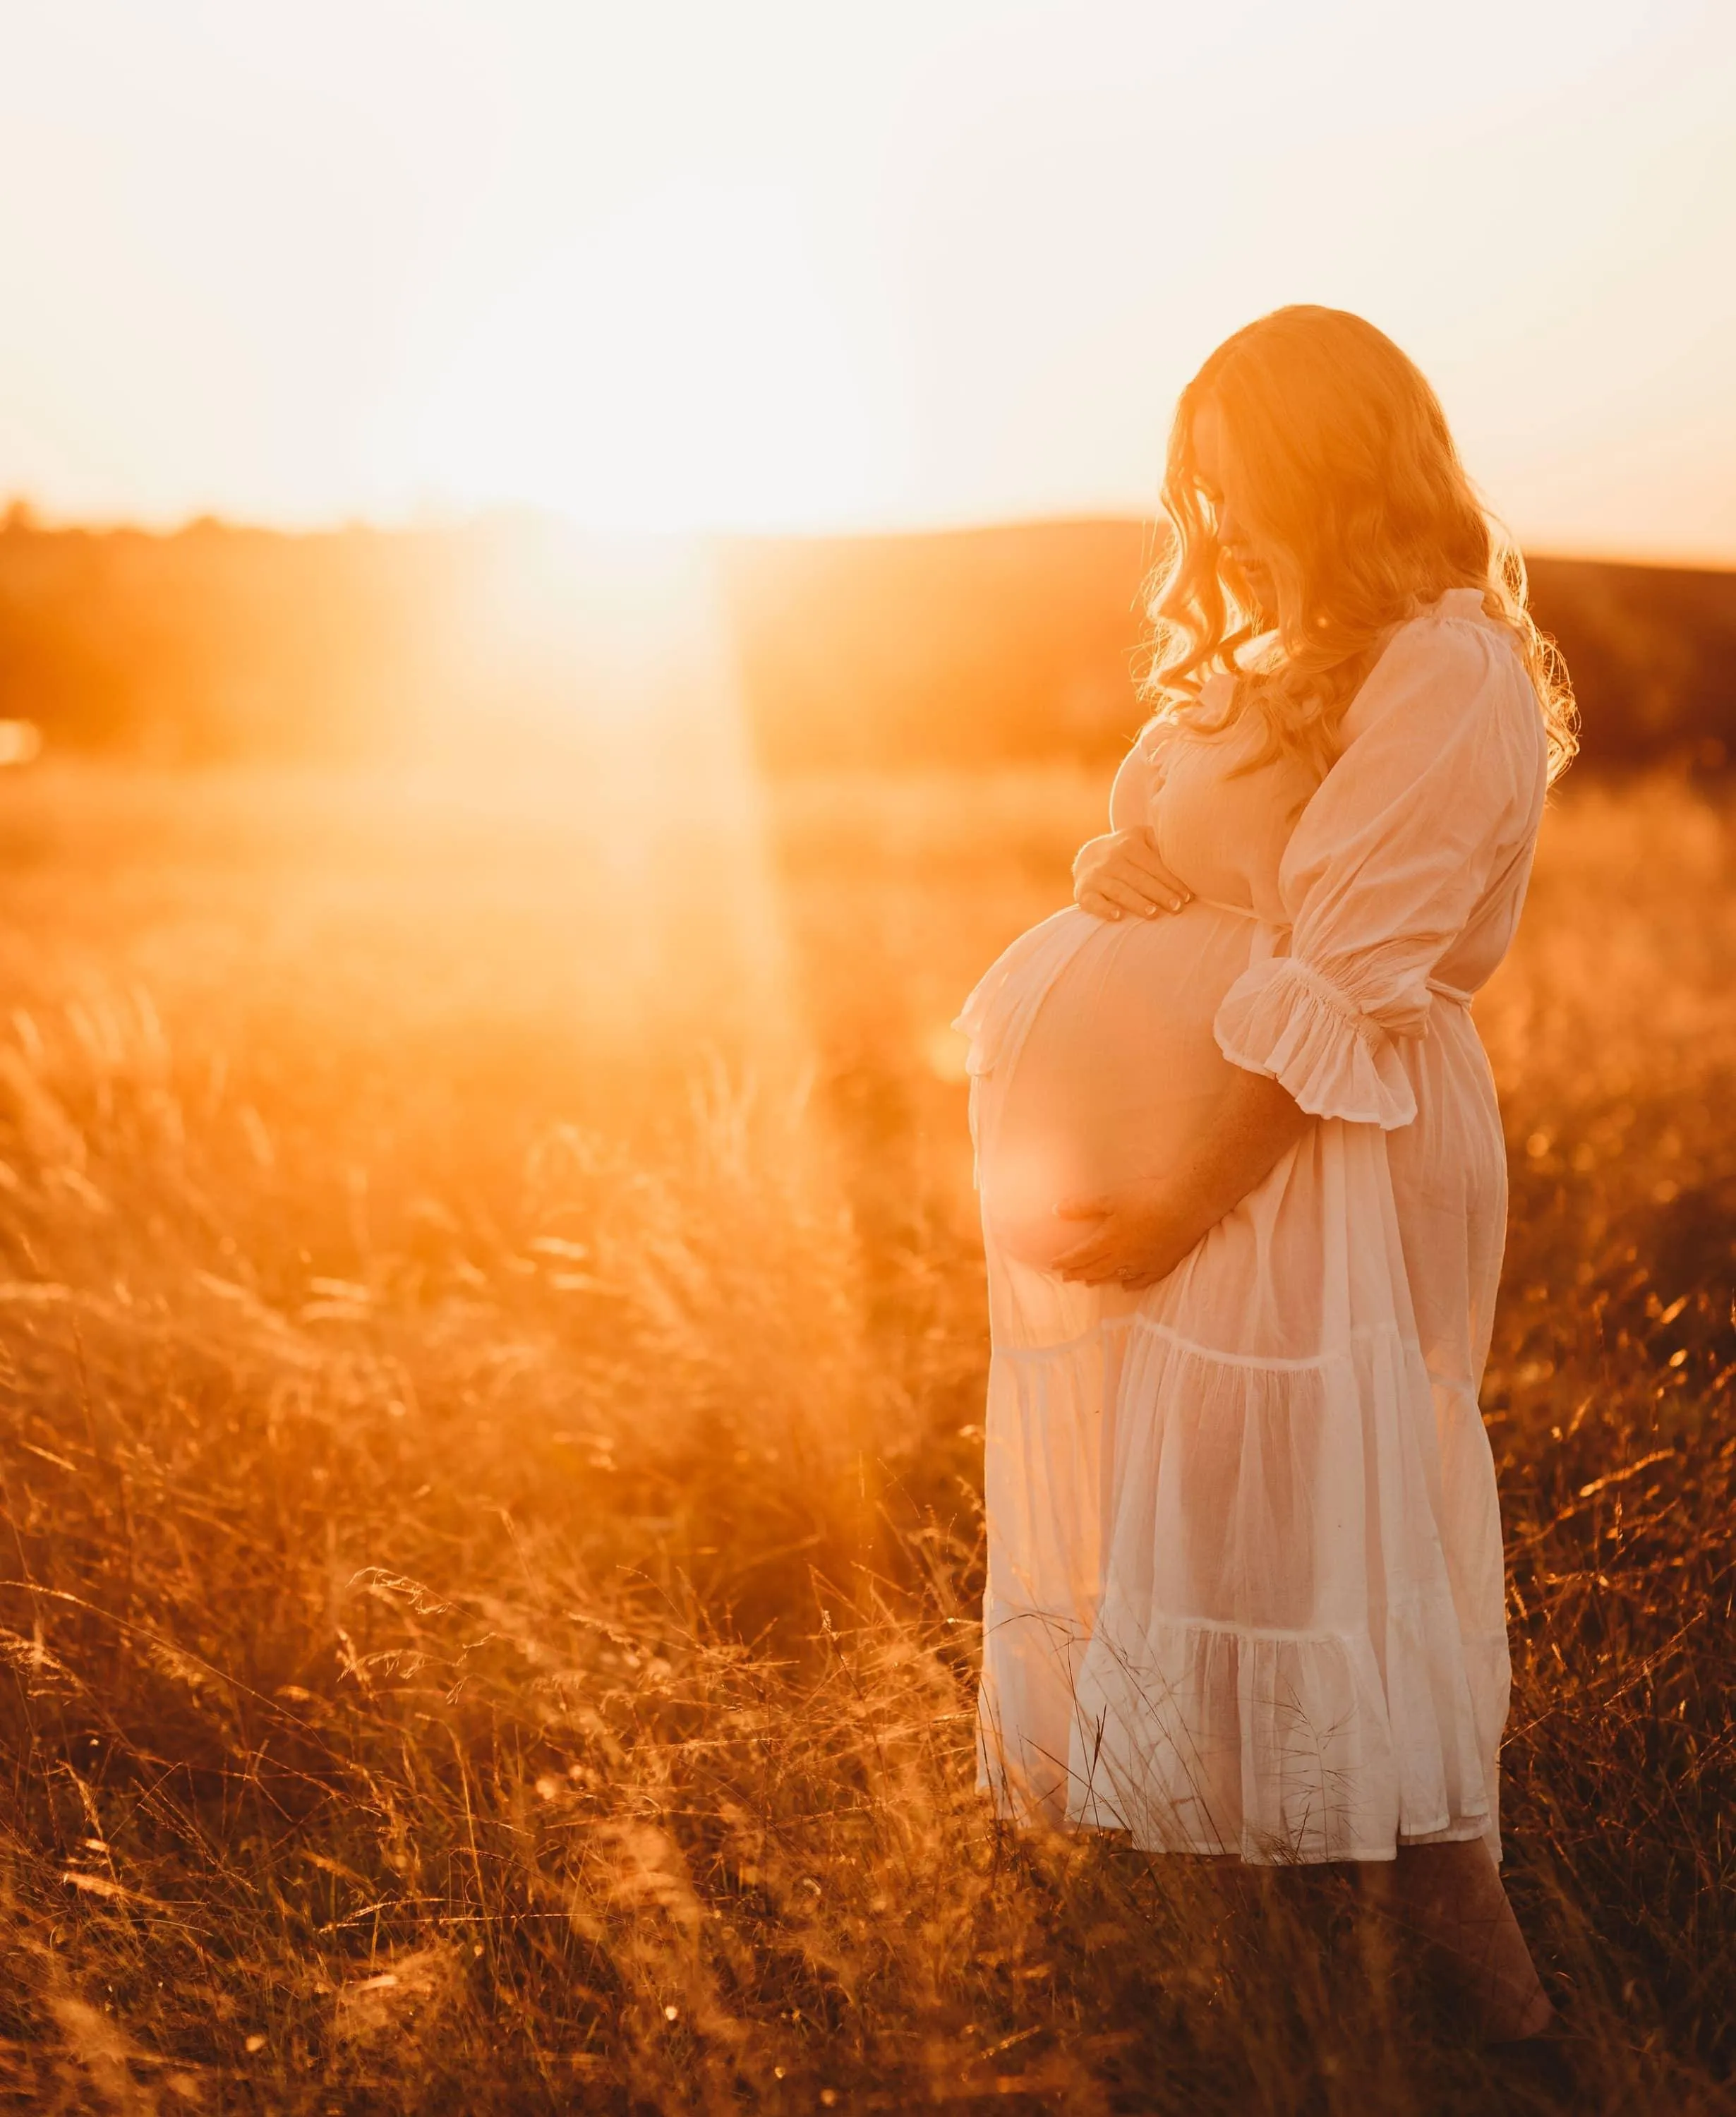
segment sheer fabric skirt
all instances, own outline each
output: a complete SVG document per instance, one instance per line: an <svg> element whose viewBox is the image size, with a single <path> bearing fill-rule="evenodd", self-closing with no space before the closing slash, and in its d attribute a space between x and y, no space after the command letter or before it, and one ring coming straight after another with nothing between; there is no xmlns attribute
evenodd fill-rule
<svg viewBox="0 0 1736 2117"><path fill-rule="evenodd" d="M1465 1009L1439 1007L1429 1036L1402 1047L1420 1114L1404 1132L1323 1119L1166 1281L1140 1294L1067 1284L1048 1268L1072 1233L1041 1203L1047 1185L1085 1192L1160 1170L1229 1080L1210 1031L1217 1004L1256 944L1248 921L1201 911L1129 931L1064 913L1016 944L967 1007L994 1340L986 1430L989 1560L979 1718L981 1780L1010 1818L1127 1830L1141 1847L1270 1861L1390 1858L1397 1843L1484 1836L1498 1857L1495 1759L1508 1699L1502 1545L1492 1460L1476 1403L1506 1217L1504 1156L1488 1067Z"/></svg>

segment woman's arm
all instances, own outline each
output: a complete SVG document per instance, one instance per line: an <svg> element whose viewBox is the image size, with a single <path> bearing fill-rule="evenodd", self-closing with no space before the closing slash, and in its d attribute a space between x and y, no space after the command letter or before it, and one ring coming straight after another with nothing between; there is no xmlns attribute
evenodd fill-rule
<svg viewBox="0 0 1736 2117"><path fill-rule="evenodd" d="M1547 762L1542 717L1529 678L1503 634L1478 617L1443 609L1401 628L1346 717L1346 749L1303 813L1285 856L1283 884L1292 925L1288 952L1255 961L1227 994L1214 1022L1218 1045L1238 1072L1198 1143L1170 1177L1113 1198L1069 1201L1065 1216L1096 1224L1056 1266L1067 1277L1144 1287L1165 1276L1270 1170L1316 1116L1393 1130L1415 1120L1415 1087L1394 1041L1429 1032L1434 968L1473 916L1492 878L1535 837Z"/></svg>
<svg viewBox="0 0 1736 2117"><path fill-rule="evenodd" d="M1174 1172L1160 1182L1109 1197L1064 1201L1055 1210L1064 1219L1096 1221L1098 1225L1055 1264L1061 1277L1091 1284L1116 1282L1143 1289L1166 1277L1224 1216L1254 1188L1314 1122L1276 1079L1238 1068L1212 1121Z"/></svg>

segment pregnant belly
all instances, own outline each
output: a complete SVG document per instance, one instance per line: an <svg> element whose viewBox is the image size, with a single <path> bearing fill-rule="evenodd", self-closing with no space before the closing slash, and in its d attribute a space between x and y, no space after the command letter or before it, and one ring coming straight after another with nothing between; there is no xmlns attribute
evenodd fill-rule
<svg viewBox="0 0 1736 2117"><path fill-rule="evenodd" d="M1045 1269L1085 1233L1084 1225L1057 1219L1055 1207L1064 1200L1109 1192L1165 1173L1206 1121L1233 1075L1215 1044L1212 1024L1225 994L1249 961L1251 922L1198 902L1180 916L1099 925L1046 993L1010 1072L988 1077L980 1174L985 1219L999 1243L1023 1261Z"/></svg>

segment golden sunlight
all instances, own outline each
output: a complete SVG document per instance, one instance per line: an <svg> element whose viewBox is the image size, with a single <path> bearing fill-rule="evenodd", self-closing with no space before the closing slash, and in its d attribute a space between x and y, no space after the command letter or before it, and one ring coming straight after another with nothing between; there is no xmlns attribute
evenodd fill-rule
<svg viewBox="0 0 1736 2117"><path fill-rule="evenodd" d="M449 638L465 677L444 715L424 714L410 747L416 777L441 803L453 799L544 836L572 907L572 944L561 952L592 1033L624 1049L654 1040L677 999L719 1026L764 1073L787 1076L801 1061L778 894L771 869L763 780L756 770L713 547L694 536L586 533L552 516L530 516L494 527Z"/></svg>
<svg viewBox="0 0 1736 2117"><path fill-rule="evenodd" d="M873 437L844 320L830 303L810 239L786 195L746 187L719 190L672 183L540 256L509 285L460 343L424 406L422 450L437 488L462 502L506 498L556 508L588 528L635 531L691 529L720 523L768 528L847 512L861 505L872 461Z"/></svg>
<svg viewBox="0 0 1736 2117"><path fill-rule="evenodd" d="M7 10L0 100L0 2110L279 2110L285 2117L970 2112L1736 2114L1736 5L1707 0L1455 0L1452 9L1273 0L86 0Z"/></svg>

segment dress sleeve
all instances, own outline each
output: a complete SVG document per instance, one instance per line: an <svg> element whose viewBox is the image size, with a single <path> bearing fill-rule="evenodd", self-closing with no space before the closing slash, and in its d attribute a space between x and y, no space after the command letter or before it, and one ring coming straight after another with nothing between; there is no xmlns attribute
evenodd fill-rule
<svg viewBox="0 0 1736 2117"><path fill-rule="evenodd" d="M1526 839L1542 769L1542 726L1531 687L1510 646L1494 629L1469 619L1419 619L1397 634L1346 716L1347 745L1300 819L1285 856L1280 886L1291 926L1289 952L1255 964L1230 988L1215 1018L1218 1046L1235 1065L1278 1080L1309 1114L1397 1129L1415 1118L1415 1092L1392 1040L1426 1034L1433 1002L1428 983L1502 865Z"/></svg>

